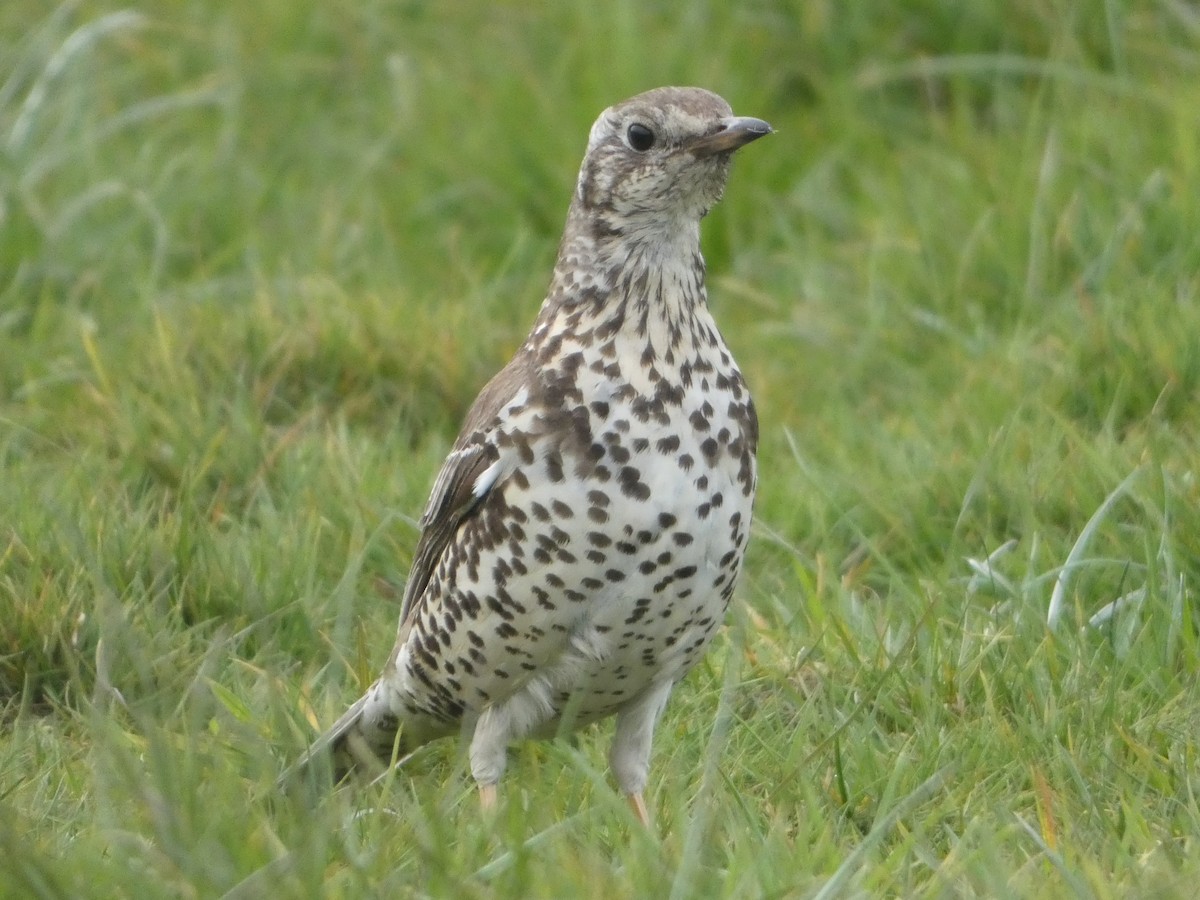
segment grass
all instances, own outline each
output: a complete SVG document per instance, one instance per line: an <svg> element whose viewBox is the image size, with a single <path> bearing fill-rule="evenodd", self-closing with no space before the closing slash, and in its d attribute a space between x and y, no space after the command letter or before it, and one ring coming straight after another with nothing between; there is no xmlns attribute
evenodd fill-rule
<svg viewBox="0 0 1200 900"><path fill-rule="evenodd" d="M1196 594L1200 573L1200 237L1200 18L1178 1L859 4L782 0L731 4L539 3L159 3L142 11L107 3L13 1L0 8L0 896L868 896L1191 897L1200 870L1200 647ZM381 785L316 802L274 795L273 778L370 680L388 651L424 494L473 394L520 341L542 296L587 126L604 105L660 83L703 83L779 130L740 158L726 199L705 224L713 308L755 391L764 427L755 535L736 610L711 655L677 692L658 734L650 796L657 834L641 833L606 780L606 729L515 750L496 822L481 822L459 749L438 745Z"/></svg>

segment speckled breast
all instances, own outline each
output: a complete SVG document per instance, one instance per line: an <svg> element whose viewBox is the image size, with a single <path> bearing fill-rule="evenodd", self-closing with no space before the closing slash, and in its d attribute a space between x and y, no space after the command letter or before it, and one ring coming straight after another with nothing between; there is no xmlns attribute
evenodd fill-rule
<svg viewBox="0 0 1200 900"><path fill-rule="evenodd" d="M678 366L675 379L637 386L598 367L577 365L562 404L546 406L533 402L508 415L498 444L515 462L477 514L464 522L429 583L430 595L399 658L404 703L412 711L448 722L483 710L534 683L554 707L551 723L566 710L578 724L606 716L653 683L680 678L694 664L720 624L732 593L748 537L755 481L756 422L747 389L728 352L722 348Z"/></svg>

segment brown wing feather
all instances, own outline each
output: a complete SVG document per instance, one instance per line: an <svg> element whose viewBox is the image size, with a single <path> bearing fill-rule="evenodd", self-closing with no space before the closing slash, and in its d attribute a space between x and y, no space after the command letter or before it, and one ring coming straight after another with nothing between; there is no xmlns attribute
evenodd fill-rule
<svg viewBox="0 0 1200 900"><path fill-rule="evenodd" d="M436 479L421 520L422 532L416 548L401 608L401 631L421 604L421 599L438 562L461 524L478 510L489 492L475 493L476 484L481 474L498 459L499 453L491 439L501 410L517 396L523 387L527 387L533 370L528 354L521 352L490 380L477 397L468 413L462 430Z"/></svg>

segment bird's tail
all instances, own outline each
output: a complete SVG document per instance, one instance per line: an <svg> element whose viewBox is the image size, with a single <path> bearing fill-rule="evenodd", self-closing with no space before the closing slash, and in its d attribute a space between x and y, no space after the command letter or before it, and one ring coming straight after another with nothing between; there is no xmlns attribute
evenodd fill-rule
<svg viewBox="0 0 1200 900"><path fill-rule="evenodd" d="M352 773L360 773L368 778L373 778L385 771L389 760L405 755L408 751L397 717L384 707L379 684L375 684L339 718L337 722L317 739L301 757L280 776L279 785L286 790L304 781L331 780L334 785L342 781Z"/></svg>

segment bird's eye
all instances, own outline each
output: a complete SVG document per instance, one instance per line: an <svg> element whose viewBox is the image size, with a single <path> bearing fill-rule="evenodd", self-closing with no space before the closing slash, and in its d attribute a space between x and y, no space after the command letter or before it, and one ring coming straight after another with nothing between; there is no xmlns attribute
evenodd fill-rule
<svg viewBox="0 0 1200 900"><path fill-rule="evenodd" d="M630 147L637 152L645 152L653 147L655 142L655 136L652 130L648 127L639 123L633 123L628 127L627 134L627 139Z"/></svg>

